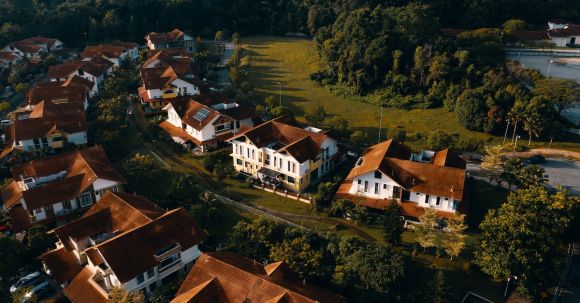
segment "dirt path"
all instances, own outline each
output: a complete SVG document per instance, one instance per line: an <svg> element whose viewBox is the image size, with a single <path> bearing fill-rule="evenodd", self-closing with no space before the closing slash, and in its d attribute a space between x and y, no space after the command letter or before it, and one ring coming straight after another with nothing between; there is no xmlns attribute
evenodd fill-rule
<svg viewBox="0 0 580 303"><path fill-rule="evenodd" d="M551 156L570 158L574 158L575 159L580 160L580 152L576 152L572 151L559 149L541 148L538 148L536 149L532 149L528 151L524 152L516 152L514 155L518 157L528 157L536 155ZM512 154L511 152L510 155Z"/></svg>

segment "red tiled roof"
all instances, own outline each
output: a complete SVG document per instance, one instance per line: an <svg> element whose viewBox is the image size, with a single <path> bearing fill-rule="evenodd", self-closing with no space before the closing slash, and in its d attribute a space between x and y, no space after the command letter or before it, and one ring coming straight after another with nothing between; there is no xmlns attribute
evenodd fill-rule
<svg viewBox="0 0 580 303"><path fill-rule="evenodd" d="M151 32L145 37L150 39L154 44L166 42L171 42L176 41L184 35L182 31L178 29L175 29L170 32L165 33L161 33Z"/></svg>
<svg viewBox="0 0 580 303"><path fill-rule="evenodd" d="M219 302L223 303L236 302L291 302L298 303L331 302L335 303L346 302L345 298L326 290L313 286L305 284L297 278L296 274L289 269L285 263L280 262L264 265L229 252L215 252L213 253L204 253L197 261L178 291L172 303L207 302Z"/></svg>
<svg viewBox="0 0 580 303"><path fill-rule="evenodd" d="M65 87L61 86L47 87L36 86L31 89L29 93L28 100L31 105L35 105L44 100L64 102L76 102L83 103L86 101L88 92L86 87L80 86L69 86Z"/></svg>
<svg viewBox="0 0 580 303"><path fill-rule="evenodd" d="M109 58L118 58L127 51L127 48L122 46L108 45L102 44L104 45L91 46L87 46L84 50L81 55L82 58L92 58L101 56L105 56Z"/></svg>
<svg viewBox="0 0 580 303"><path fill-rule="evenodd" d="M184 141L185 142L191 142L200 147L201 143L202 142L198 140L192 136L182 129L174 126L169 121L165 120L159 124L158 123L159 127L169 134L172 137L177 137Z"/></svg>
<svg viewBox="0 0 580 303"><path fill-rule="evenodd" d="M66 78L68 77L80 68L85 62L83 61L68 61L54 66L50 66L48 69L48 73L47 74L48 78Z"/></svg>

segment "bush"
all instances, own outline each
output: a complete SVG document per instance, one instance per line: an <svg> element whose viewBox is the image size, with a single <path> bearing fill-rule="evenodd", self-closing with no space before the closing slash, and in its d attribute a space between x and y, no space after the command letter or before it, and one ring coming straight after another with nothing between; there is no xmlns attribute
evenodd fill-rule
<svg viewBox="0 0 580 303"><path fill-rule="evenodd" d="M332 202L330 206L327 211L327 215L333 217L339 217L344 218L354 208L354 204L346 200L340 199Z"/></svg>
<svg viewBox="0 0 580 303"><path fill-rule="evenodd" d="M451 136L444 132L440 130L436 130L432 132L431 132L429 136L427 141L427 145L429 149L437 151L445 149L450 147L453 143L453 139Z"/></svg>
<svg viewBox="0 0 580 303"><path fill-rule="evenodd" d="M398 142L404 142L406 139L406 134L407 136L406 130L402 127L398 126L394 128L389 130L388 134L388 138L391 139L393 139Z"/></svg>

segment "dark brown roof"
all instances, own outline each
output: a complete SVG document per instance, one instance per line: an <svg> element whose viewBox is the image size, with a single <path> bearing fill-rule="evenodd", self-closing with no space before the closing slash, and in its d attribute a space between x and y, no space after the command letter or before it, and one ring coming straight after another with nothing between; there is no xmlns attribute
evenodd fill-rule
<svg viewBox="0 0 580 303"><path fill-rule="evenodd" d="M127 231L151 222L155 219L162 215L165 211L150 201L143 197L131 194L112 192L108 192L79 219L59 227L55 229L55 233L66 247L71 250L74 248L68 239L74 239L76 240L92 236L105 232L110 233L116 231Z"/></svg>
<svg viewBox="0 0 580 303"><path fill-rule="evenodd" d="M76 275L64 289L63 291L67 298L73 303L82 303L86 302L97 303L104 303L109 302L107 294L103 291L99 289L100 287L95 282L91 281L93 277L93 274L89 268L85 267Z"/></svg>
<svg viewBox="0 0 580 303"><path fill-rule="evenodd" d="M347 177L347 180L352 180L356 177L377 170L388 176L404 188L409 191L424 193L453 198L453 199L462 200L465 180L465 168L457 168L457 166L462 166L462 160L457 159L448 149L438 153L434 158L434 164L416 162L410 160L410 151L403 145L390 140L371 147L364 152L362 156L362 162L358 162L358 165L353 168Z"/></svg>
<svg viewBox="0 0 580 303"><path fill-rule="evenodd" d="M68 102L76 102L83 103L86 101L88 92L86 87L80 86L66 86L42 87L38 86L32 88L29 93L28 100L31 105L35 105L44 100Z"/></svg>
<svg viewBox="0 0 580 303"><path fill-rule="evenodd" d="M68 77L81 67L85 62L83 61L69 61L54 66L50 66L48 69L48 73L47 74L48 78L66 78Z"/></svg>
<svg viewBox="0 0 580 303"><path fill-rule="evenodd" d="M118 58L127 51L127 48L119 45L110 45L102 44L104 45L91 46L87 46L82 53L81 58L91 58L103 56L110 58Z"/></svg>
<svg viewBox="0 0 580 303"><path fill-rule="evenodd" d="M462 169L466 169L466 161L451 151L450 152L449 148L436 152L431 163L438 166L447 167L453 167Z"/></svg>
<svg viewBox="0 0 580 303"><path fill-rule="evenodd" d="M197 77L199 74L199 68L193 61L190 57L188 52L182 49L162 49L160 50L151 51L149 54L148 60L143 64L143 68L165 68L170 67L174 70L176 74L181 75L189 75ZM157 61L158 61L155 65L151 66L150 65Z"/></svg>
<svg viewBox="0 0 580 303"><path fill-rule="evenodd" d="M102 75L106 74L110 67L111 68L114 64L114 63L104 58L100 57L94 57L89 61L84 61L84 64L78 69L87 72L94 76L99 77Z"/></svg>
<svg viewBox="0 0 580 303"><path fill-rule="evenodd" d="M60 284L64 284L72 279L80 272L82 268L79 261L76 257L73 252L68 250L64 247L59 248L42 255L41 259L44 263L51 271L51 276Z"/></svg>
<svg viewBox="0 0 580 303"><path fill-rule="evenodd" d="M31 139L44 138L51 134L60 133L70 134L87 131L86 119L84 110L70 113L62 113L61 115L57 116L44 115L40 117L31 117L27 119L16 119L10 127L10 140L11 142ZM43 101L35 106L42 105Z"/></svg>
<svg viewBox="0 0 580 303"><path fill-rule="evenodd" d="M46 158L34 160L19 166L12 167L12 172L14 180L7 188L2 191L2 199L5 207L9 208L13 206L20 198L24 198L29 210L48 205L69 199L73 199L83 192L96 180L100 178L126 184L126 181L115 169L110 162L101 146L95 146ZM65 171L67 172L62 179L44 184L28 190L24 190L16 183L28 177L40 177L54 174Z"/></svg>
<svg viewBox="0 0 580 303"><path fill-rule="evenodd" d="M517 31L511 32L511 36L512 35L516 38L522 40L546 40L550 38L547 31L545 30L539 30L537 31Z"/></svg>
<svg viewBox="0 0 580 303"><path fill-rule="evenodd" d="M179 289L175 298L171 303L208 302L218 302L222 303L237 302L291 302L295 303L308 302L346 302L345 298L324 289L302 283L292 271L282 262L264 265L230 252L214 252L202 254Z"/></svg>
<svg viewBox="0 0 580 303"><path fill-rule="evenodd" d="M75 75L71 77L70 77L65 81L62 84L62 86L83 86L90 90L95 86L94 82L82 77L78 76L79 75Z"/></svg>
<svg viewBox="0 0 580 303"><path fill-rule="evenodd" d="M580 35L580 25L573 24L571 24L562 29L557 29L549 30L547 34L551 37L563 37L576 36Z"/></svg>
<svg viewBox="0 0 580 303"><path fill-rule="evenodd" d="M152 32L148 34L146 38L150 38L148 39L155 44L159 43L170 42L176 41L184 35L182 31L178 29L175 29L170 32L164 33L160 33Z"/></svg>
<svg viewBox="0 0 580 303"><path fill-rule="evenodd" d="M241 137L244 137L251 141L254 145L260 148L270 145L281 145L277 152L286 152L292 156L301 163L307 160L316 158L321 151L320 147L329 136L324 133L315 133L299 127L294 123L286 121L287 117L281 117L269 121L248 130L239 133L229 140L235 140Z"/></svg>

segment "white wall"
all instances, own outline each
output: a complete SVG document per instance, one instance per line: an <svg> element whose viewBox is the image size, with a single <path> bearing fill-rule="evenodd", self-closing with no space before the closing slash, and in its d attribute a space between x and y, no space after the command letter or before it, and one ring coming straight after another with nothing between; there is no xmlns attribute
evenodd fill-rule
<svg viewBox="0 0 580 303"><path fill-rule="evenodd" d="M367 197L378 199L393 199L393 187L397 186L401 187L399 184L381 172L381 179L375 178L375 172L373 171L354 178L352 186L349 192L354 195L361 194ZM378 192L379 193L375 194L375 184L378 184ZM365 181L368 184L366 193L364 190Z"/></svg>

